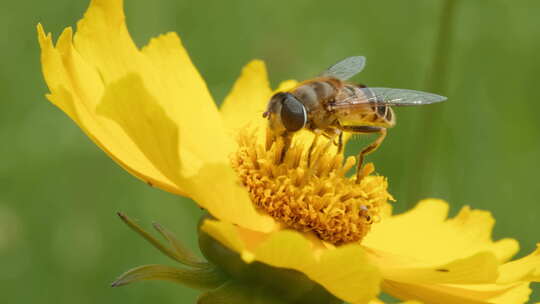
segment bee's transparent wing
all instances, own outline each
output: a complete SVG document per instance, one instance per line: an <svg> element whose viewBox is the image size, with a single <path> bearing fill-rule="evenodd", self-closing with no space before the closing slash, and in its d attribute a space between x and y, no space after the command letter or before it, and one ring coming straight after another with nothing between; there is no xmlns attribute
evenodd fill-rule
<svg viewBox="0 0 540 304"><path fill-rule="evenodd" d="M420 91L404 89L387 88L373 87L361 88L365 94L368 101L391 106L412 106L430 104L445 101L447 97L431 93Z"/></svg>
<svg viewBox="0 0 540 304"><path fill-rule="evenodd" d="M414 90L389 88L371 87L365 87L363 88L357 88L363 93L362 96L357 95L350 97L335 101L331 106L335 109L355 107L362 107L375 105L398 106L412 106L423 105L441 102L447 99L445 96Z"/></svg>
<svg viewBox="0 0 540 304"><path fill-rule="evenodd" d="M323 77L333 77L342 80L347 80L362 71L365 67L366 59L364 56L354 56L343 59L330 67L318 76Z"/></svg>

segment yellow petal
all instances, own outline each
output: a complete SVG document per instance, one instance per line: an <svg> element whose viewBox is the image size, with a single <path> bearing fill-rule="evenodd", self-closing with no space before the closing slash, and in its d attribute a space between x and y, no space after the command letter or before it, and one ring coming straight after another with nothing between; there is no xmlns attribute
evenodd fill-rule
<svg viewBox="0 0 540 304"><path fill-rule="evenodd" d="M401 299L412 299L427 303L464 304L478 304L482 303L505 304L521 304L526 302L530 293L527 283L508 284L504 285L493 284L471 285L419 284L409 284L392 281L384 281L382 285L384 291L393 295Z"/></svg>
<svg viewBox="0 0 540 304"><path fill-rule="evenodd" d="M531 281L535 276L538 265L538 252L517 261L500 266L501 262L510 258L518 249L517 241L509 239L493 242L490 235L495 221L489 213L464 207L455 218L447 219L448 206L445 202L437 200L423 200L412 210L403 214L383 218L381 223L374 226L371 232L363 242L372 261L378 265L385 280L382 285L384 291L398 298L419 300L428 303L526 303L530 290L527 282L520 282L521 279Z"/></svg>
<svg viewBox="0 0 540 304"><path fill-rule="evenodd" d="M215 217L224 221L236 224L249 229L262 232L269 232L275 230L275 223L274 219L267 215L259 213L254 207L245 188L239 183L237 174L231 168L229 164L217 163L212 164L210 163L204 165L196 174L184 180L183 187L200 206L206 209Z"/></svg>
<svg viewBox="0 0 540 304"><path fill-rule="evenodd" d="M170 119L178 125L182 144L180 155L190 159L181 167L185 175L193 174L205 161L214 162L228 162L228 156L234 147L232 139L226 136L220 117L203 80L194 67L176 35L172 34L165 35L153 40L141 53L135 46L125 26L122 1L118 0L93 0L84 18L78 24L78 31L75 35L74 47L71 41L71 29L66 29L60 38L56 50L52 45L50 36L46 37L41 27L38 25L44 75L52 94L60 87L64 87L72 96L74 105L68 106L58 98L53 98L57 105L73 118L73 108L83 108L85 120L81 127L114 158L122 162L139 177L150 177L150 182L159 186L165 184L165 189L177 193L184 193L177 184L160 175L145 156L149 151L132 151L133 144L119 128L100 121L95 112L105 86L131 73L139 75L147 91L168 114ZM130 157L118 152L122 150L134 155ZM139 149L153 149L141 145ZM106 137L115 138L110 141ZM177 173L169 172L169 176ZM161 130L151 130L157 133Z"/></svg>
<svg viewBox="0 0 540 304"><path fill-rule="evenodd" d="M82 19L77 24L77 31L74 38L75 47L84 59L88 63L99 72L104 82L107 83L114 81L128 73L138 71L145 72L149 67L142 67L144 60L138 50L131 38L126 27L123 4L123 0L91 0L90 4Z"/></svg>
<svg viewBox="0 0 540 304"><path fill-rule="evenodd" d="M50 101L61 109L76 122L83 131L101 148L118 163L128 171L141 179L173 193L184 194L174 183L157 170L154 166L136 146L130 138L113 122L103 117L98 117L95 112L95 108L99 102L104 91L104 86L97 72L82 59L80 55L73 47L71 41L72 35L71 28L67 28L60 37L57 44L57 48L54 48L50 34L46 35L41 25L38 25L38 36L41 48L41 58L44 77L51 92L47 97Z"/></svg>
<svg viewBox="0 0 540 304"><path fill-rule="evenodd" d="M258 230L271 231L274 223L270 217L258 214L250 200L246 191L238 184L236 175L230 166L221 162L214 163L204 162L196 173L189 176L181 175L184 158L181 165L178 156L178 129L174 123L151 95L146 91L141 79L135 74L131 74L108 86L101 103L97 109L97 113L117 122L138 147L144 147L145 155L170 179L178 182L187 193L202 207L218 218ZM129 111L130 115L121 115ZM158 133L151 132L159 129Z"/></svg>
<svg viewBox="0 0 540 304"><path fill-rule="evenodd" d="M159 100L170 116L174 118L179 127L182 141L180 146L181 158L186 154L197 157L201 162L215 163L220 162L228 164L230 155L235 147L233 138L227 133L216 106L211 97L204 81L193 65L186 51L175 33L169 33L156 38L152 39L149 45L141 50L157 73L156 77L146 82L153 82L152 87L156 89L155 94L161 93ZM197 167L193 164L194 168L188 172L187 168L183 167L183 174L189 176L190 172L196 172ZM184 166L189 165L184 162Z"/></svg>
<svg viewBox="0 0 540 304"><path fill-rule="evenodd" d="M499 264L494 255L489 252L481 252L467 258L459 259L447 264L428 267L417 266L410 261L406 261L395 259L391 257L378 254L370 255L371 260L378 265L385 279L404 283L427 284L439 284L443 283L462 284L469 284L492 283L496 281L498 274L498 268ZM374 255L378 258L374 260Z"/></svg>
<svg viewBox="0 0 540 304"><path fill-rule="evenodd" d="M327 250L315 249L310 241L297 232L288 230L283 230L266 235L251 233L227 223L207 220L203 224L202 229L217 240L229 248L241 254L242 258L247 262L259 261L272 266L297 270L305 274L312 280L320 284L333 294L341 299L354 303L365 303L376 296L379 291L380 275L375 267L368 263L361 246L353 244Z"/></svg>
<svg viewBox="0 0 540 304"><path fill-rule="evenodd" d="M499 283L507 283L521 281L533 281L540 282L540 243L539 243L536 250L527 256L510 262L506 263L500 267L500 276L498 280Z"/></svg>
<svg viewBox="0 0 540 304"><path fill-rule="evenodd" d="M518 283L516 284L504 284L501 286L508 286L511 288L506 289L505 292L499 295L492 297L489 302L496 304L527 303L530 295L532 291L530 287L529 288L529 283ZM500 285L489 284L480 287L484 289L488 288L501 287Z"/></svg>
<svg viewBox="0 0 540 304"><path fill-rule="evenodd" d="M235 83L231 91L222 104L220 111L226 126L231 130L236 131L244 127L248 124L252 127L262 129L266 128L266 119L261 117L272 94L269 84L266 68L264 62L259 60L253 60L244 67L240 76Z"/></svg>
<svg viewBox="0 0 540 304"><path fill-rule="evenodd" d="M237 182L237 177L229 163L229 155L234 149L233 139L228 137L216 107L212 100L204 82L193 65L176 35L168 34L153 40L143 51L139 51L131 39L126 28L121 0L94 0L80 23L73 44L71 29L66 29L60 38L57 47L53 47L50 35L46 36L42 28L38 25L38 35L42 51L43 72L51 93L49 99L63 110L108 154L131 173L148 182L173 193L189 195L217 218L241 224L250 229L268 231L273 229L273 220L256 212L245 190ZM218 168L213 173L209 168Z"/></svg>
<svg viewBox="0 0 540 304"><path fill-rule="evenodd" d="M74 38L75 46L85 60L95 69L106 84L116 80L130 73L137 73L141 78L147 90L167 112L172 120L178 125L182 142L180 154L188 153L197 157L185 163L182 169L187 171L184 175L192 174L202 162L228 162L228 157L234 146L232 140L226 134L216 106L213 101L202 78L194 66L179 39L173 32L151 40L150 44L141 51L137 49L130 36L126 27L122 0L93 0L84 18L78 24L78 30Z"/></svg>
<svg viewBox="0 0 540 304"><path fill-rule="evenodd" d="M378 299L374 299L369 302L369 304L385 304L384 302ZM403 302L400 302L400 304L422 304L421 302L417 301L407 301Z"/></svg>
<svg viewBox="0 0 540 304"><path fill-rule="evenodd" d="M178 127L169 117L154 97L149 94L141 78L136 74L129 74L119 80L114 82L107 86L101 102L96 109L96 113L117 122L137 146L162 174L181 185L180 168L180 162L178 152L179 142Z"/></svg>
<svg viewBox="0 0 540 304"><path fill-rule="evenodd" d="M383 219L378 225L373 225L372 230L363 241L364 245L377 251L387 252L398 256L414 258L421 265L442 265L458 259L469 257L479 252L487 251L494 253L498 260L503 261L514 255L518 248L517 242L512 239L505 239L494 242L490 239L494 220L488 212L477 210L471 210L466 206L455 218L447 220L448 204L439 200L432 199L421 201L416 207L405 213Z"/></svg>

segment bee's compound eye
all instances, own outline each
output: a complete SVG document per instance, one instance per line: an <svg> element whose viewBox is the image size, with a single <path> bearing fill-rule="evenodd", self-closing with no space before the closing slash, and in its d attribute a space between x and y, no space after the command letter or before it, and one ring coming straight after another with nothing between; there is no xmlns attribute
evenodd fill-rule
<svg viewBox="0 0 540 304"><path fill-rule="evenodd" d="M291 94L287 94L287 96L283 100L281 111L280 113L282 122L286 129L290 132L294 132L299 130L304 127L307 121L307 113L305 108L303 104Z"/></svg>

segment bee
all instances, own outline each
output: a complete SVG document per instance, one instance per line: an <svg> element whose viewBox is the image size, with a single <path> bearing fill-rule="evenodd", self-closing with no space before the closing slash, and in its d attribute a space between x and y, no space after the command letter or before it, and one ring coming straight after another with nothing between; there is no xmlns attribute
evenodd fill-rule
<svg viewBox="0 0 540 304"><path fill-rule="evenodd" d="M377 138L359 152L357 160L356 183L362 179L361 170L364 157L378 148L386 137L387 129L396 125L396 118L392 106L413 106L430 104L445 101L446 97L430 93L412 90L376 87L368 87L346 81L364 69L366 60L364 56L353 56L342 60L331 66L317 77L300 83L294 88L285 92L278 92L272 96L263 115L268 121L268 133L266 146L268 150L277 137L284 140L285 146L282 153L282 158L291 143L293 135L302 129L307 129L315 134L313 142L308 152L308 164L313 149L320 135L324 136L337 146L339 153L343 148L343 132L349 132L359 134L378 134Z"/></svg>

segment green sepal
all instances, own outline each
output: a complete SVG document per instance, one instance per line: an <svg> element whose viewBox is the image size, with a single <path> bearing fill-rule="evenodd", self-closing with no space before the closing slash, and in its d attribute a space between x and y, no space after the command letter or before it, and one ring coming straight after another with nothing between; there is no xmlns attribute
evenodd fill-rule
<svg viewBox="0 0 540 304"><path fill-rule="evenodd" d="M204 268L211 267L208 263L199 258L177 240L173 234L157 223L153 223L153 227L167 240L172 248L170 248L164 245L158 240L143 229L128 216L120 212L116 213L124 223L148 241L152 245L170 258L184 265L193 267Z"/></svg>
<svg viewBox="0 0 540 304"><path fill-rule="evenodd" d="M152 223L153 227L167 240L172 247L176 254L176 258L178 262L182 263L182 264L194 267L208 267L208 263L202 259L198 257L191 251L182 244L174 235L174 234L169 231L158 223Z"/></svg>
<svg viewBox="0 0 540 304"><path fill-rule="evenodd" d="M115 281L110 285L113 287L117 287L129 284L135 282L150 280L159 280L170 281L200 290L208 290L215 289L226 282L227 278L224 273L214 267L189 269L184 269L162 265L144 265L132 269L124 273Z"/></svg>

